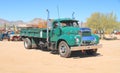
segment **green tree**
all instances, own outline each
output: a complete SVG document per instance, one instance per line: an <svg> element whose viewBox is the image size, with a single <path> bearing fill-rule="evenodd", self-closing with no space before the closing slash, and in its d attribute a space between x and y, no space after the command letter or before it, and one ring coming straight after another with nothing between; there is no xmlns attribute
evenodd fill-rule
<svg viewBox="0 0 120 73"><path fill-rule="evenodd" d="M109 33L110 33L115 29L118 27L117 17L116 16L113 12L106 14L101 13L97 12L93 13L87 20L87 27L89 27L94 31L92 32L96 31L100 32L100 36L103 35L104 38L104 33L104 32ZM101 34L102 32L103 34Z"/></svg>
<svg viewBox="0 0 120 73"><path fill-rule="evenodd" d="M120 32L120 22L115 23L117 24L116 29L118 29Z"/></svg>

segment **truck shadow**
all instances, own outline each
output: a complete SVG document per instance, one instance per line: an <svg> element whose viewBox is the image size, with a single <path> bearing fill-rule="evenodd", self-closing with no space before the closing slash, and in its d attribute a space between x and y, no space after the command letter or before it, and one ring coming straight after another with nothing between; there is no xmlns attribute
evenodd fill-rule
<svg viewBox="0 0 120 73"><path fill-rule="evenodd" d="M95 57L104 56L99 53L97 53L93 55L89 55L85 53L83 53L80 51L73 51L71 54L70 58L79 59L77 58L82 58ZM38 48L33 48L31 49L37 50L44 51L42 52L47 52L54 55L59 55L58 51L52 52L52 51L45 48L44 49Z"/></svg>
<svg viewBox="0 0 120 73"><path fill-rule="evenodd" d="M47 52L51 51L46 48L42 48L38 47L37 48L33 48L31 49L38 50L45 52Z"/></svg>
<svg viewBox="0 0 120 73"><path fill-rule="evenodd" d="M84 58L91 57L95 57L104 56L99 53L97 53L93 55L89 55L85 53L83 53L80 51L74 51L76 52L72 52L71 57L72 58L76 59L79 58Z"/></svg>

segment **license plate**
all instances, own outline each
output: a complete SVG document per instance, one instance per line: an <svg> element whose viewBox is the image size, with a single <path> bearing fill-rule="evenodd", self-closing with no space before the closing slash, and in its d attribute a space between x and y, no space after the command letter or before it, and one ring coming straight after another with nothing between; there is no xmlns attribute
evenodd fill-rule
<svg viewBox="0 0 120 73"><path fill-rule="evenodd" d="M91 49L91 47L89 46L87 46L86 49Z"/></svg>

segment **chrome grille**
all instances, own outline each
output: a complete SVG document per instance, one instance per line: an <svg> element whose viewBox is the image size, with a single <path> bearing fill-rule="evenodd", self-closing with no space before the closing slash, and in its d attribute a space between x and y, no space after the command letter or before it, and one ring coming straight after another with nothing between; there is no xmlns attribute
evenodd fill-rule
<svg viewBox="0 0 120 73"><path fill-rule="evenodd" d="M81 43L81 47L82 46L94 45L95 44L91 41L82 41Z"/></svg>
<svg viewBox="0 0 120 73"><path fill-rule="evenodd" d="M80 30L79 35L84 36L91 36L91 32L85 31L87 32L81 32Z"/></svg>

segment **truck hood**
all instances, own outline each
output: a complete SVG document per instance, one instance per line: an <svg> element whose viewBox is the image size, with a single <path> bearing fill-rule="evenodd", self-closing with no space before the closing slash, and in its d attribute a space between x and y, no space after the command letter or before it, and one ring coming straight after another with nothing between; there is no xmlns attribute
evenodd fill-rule
<svg viewBox="0 0 120 73"><path fill-rule="evenodd" d="M64 27L63 29L62 27L62 32L65 34L78 34L80 28L78 27Z"/></svg>

